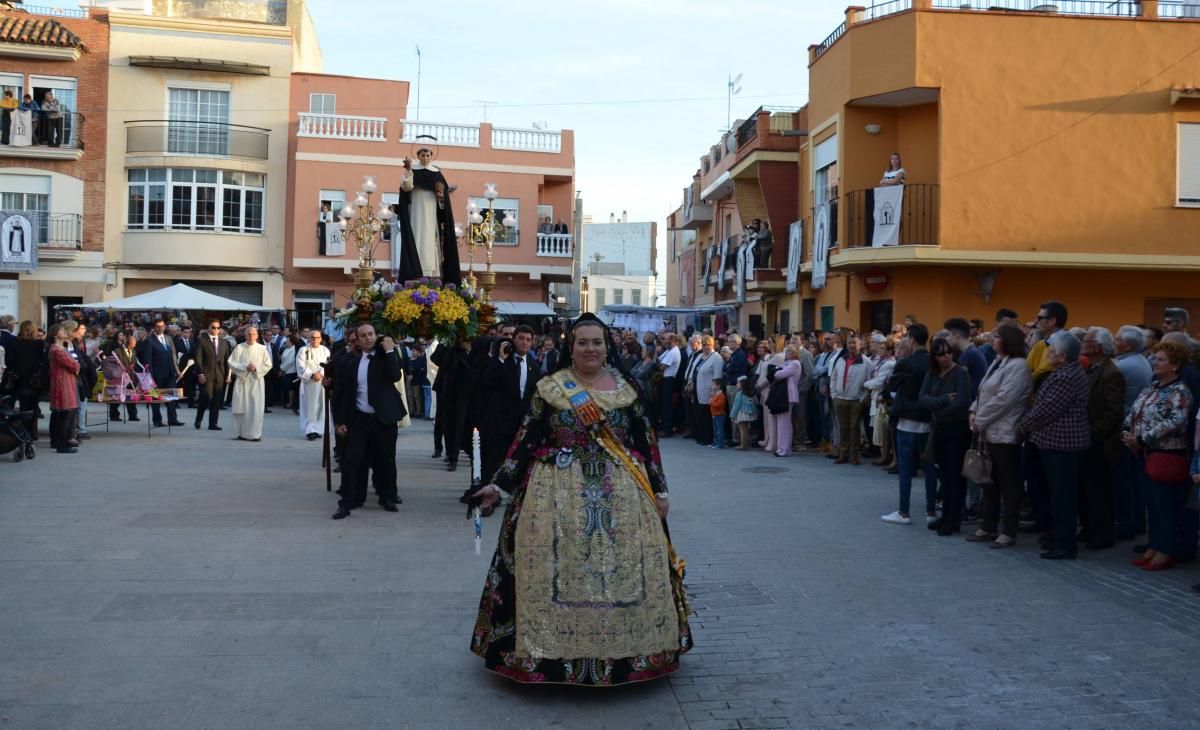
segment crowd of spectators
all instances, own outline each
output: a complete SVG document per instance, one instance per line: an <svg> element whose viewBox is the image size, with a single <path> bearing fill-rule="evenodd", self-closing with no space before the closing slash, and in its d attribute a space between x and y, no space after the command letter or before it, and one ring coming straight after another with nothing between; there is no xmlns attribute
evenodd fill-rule
<svg viewBox="0 0 1200 730"><path fill-rule="evenodd" d="M1011 309L999 309L990 328L980 321L951 317L934 330L911 315L889 329L860 333L847 329L770 338L704 331L645 333L614 331L622 362L647 394L660 438L683 436L709 448L762 449L781 458L801 452L821 453L839 465L861 466L866 458L898 478L898 508L880 518L890 524L910 525L912 480L923 479L925 525L940 536L960 535L965 524L977 525L965 538L998 549L1013 546L1022 532L1037 536L1045 560L1076 559L1080 546L1101 551L1123 540L1136 542L1134 565L1156 572L1196 558L1200 524L1200 441L1195 424L1200 401L1200 343L1188 334L1189 312L1178 308L1166 309L1161 327L1131 323L1114 331L1099 326L1068 328L1068 308L1059 301L1047 301L1025 325Z"/></svg>

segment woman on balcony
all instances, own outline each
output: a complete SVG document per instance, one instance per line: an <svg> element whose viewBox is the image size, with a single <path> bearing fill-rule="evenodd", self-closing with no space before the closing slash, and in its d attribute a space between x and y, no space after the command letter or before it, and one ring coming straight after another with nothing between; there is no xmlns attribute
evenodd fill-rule
<svg viewBox="0 0 1200 730"><path fill-rule="evenodd" d="M414 164L409 158L405 159L399 199L399 225L401 236L400 261L392 264L393 272L401 282L426 277L434 278L440 276L443 282L461 285L461 276L450 194L450 187L440 169L432 165L433 151L428 147L422 147L417 152L418 162Z"/></svg>
<svg viewBox="0 0 1200 730"><path fill-rule="evenodd" d="M888 166L883 175L879 184L880 187L888 186L901 185L905 184L906 172L902 166L901 158L898 153L892 153L890 157Z"/></svg>

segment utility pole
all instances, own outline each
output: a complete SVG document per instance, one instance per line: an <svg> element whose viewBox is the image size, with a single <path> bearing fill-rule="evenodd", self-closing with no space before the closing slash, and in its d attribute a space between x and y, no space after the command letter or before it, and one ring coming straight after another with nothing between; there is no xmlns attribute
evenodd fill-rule
<svg viewBox="0 0 1200 730"><path fill-rule="evenodd" d="M416 112L415 119L419 121L420 115L420 102L421 80L421 64L422 60L420 48L418 44L416 47L416 53L418 62L417 79L416 106Z"/></svg>

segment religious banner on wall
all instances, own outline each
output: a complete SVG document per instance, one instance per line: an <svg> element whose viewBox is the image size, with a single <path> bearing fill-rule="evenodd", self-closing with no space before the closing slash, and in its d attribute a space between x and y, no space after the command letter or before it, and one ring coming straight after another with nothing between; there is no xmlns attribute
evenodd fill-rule
<svg viewBox="0 0 1200 730"><path fill-rule="evenodd" d="M331 219L318 222L318 235L320 246L320 254L324 256L343 256L345 252L345 246L344 233L340 228L337 223Z"/></svg>
<svg viewBox="0 0 1200 730"><path fill-rule="evenodd" d="M714 248L711 246L706 250L703 265L703 271L704 291L706 294L709 290L710 286L711 265L713 258Z"/></svg>
<svg viewBox="0 0 1200 730"><path fill-rule="evenodd" d="M744 304L746 299L746 283L747 275L753 271L752 263L748 269L747 264L746 255L752 247L748 244L739 248L735 252L736 259L735 268L735 287L736 299L738 304Z"/></svg>
<svg viewBox="0 0 1200 730"><path fill-rule="evenodd" d="M903 199L903 185L895 185L874 188L874 201L872 247L893 246L898 245L900 234L900 215Z"/></svg>
<svg viewBox="0 0 1200 730"><path fill-rule="evenodd" d="M812 259L813 261L811 285L813 289L820 289L825 287L826 281L831 229L830 214L830 207L827 202L819 205L814 212L814 225Z"/></svg>
<svg viewBox="0 0 1200 730"><path fill-rule="evenodd" d="M724 290L727 286L727 272L726 268L729 244L728 239L721 241L719 252L718 290Z"/></svg>
<svg viewBox="0 0 1200 730"><path fill-rule="evenodd" d="M35 212L22 211L20 212L0 212L0 270L35 270L38 264L37 251L37 228L32 221L38 220Z"/></svg>
<svg viewBox="0 0 1200 730"><path fill-rule="evenodd" d="M32 123L32 112L28 110L19 110L10 112L11 125L9 145L15 147L22 147L33 145Z"/></svg>
<svg viewBox="0 0 1200 730"><path fill-rule="evenodd" d="M789 227L788 248L786 275L786 292L795 293L798 288L798 275L803 255L803 220L791 223Z"/></svg>

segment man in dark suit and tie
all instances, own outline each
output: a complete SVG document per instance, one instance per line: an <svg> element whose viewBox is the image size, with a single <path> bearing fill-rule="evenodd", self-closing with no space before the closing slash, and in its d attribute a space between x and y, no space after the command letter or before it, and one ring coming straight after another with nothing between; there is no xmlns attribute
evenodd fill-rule
<svg viewBox="0 0 1200 730"><path fill-rule="evenodd" d="M179 386L183 388L185 397L189 408L195 408L195 392L196 372L195 367L187 368L188 363L194 359L194 349L196 342L190 325L186 325L181 328L181 333L174 338L175 346L178 357L178 362L177 366L182 375L179 381Z"/></svg>
<svg viewBox="0 0 1200 730"><path fill-rule="evenodd" d="M270 408L279 403L279 387L282 381L280 368L281 362L282 347L286 342L283 337L279 325L273 323L267 332L265 328L262 342L267 348L271 358L271 369L265 377L265 412L271 412Z"/></svg>
<svg viewBox="0 0 1200 730"><path fill-rule="evenodd" d="M211 320L207 333L200 336L194 348L194 368L197 373L198 406L194 424L195 429L200 428L205 409L209 412L209 430L219 431L218 420L220 408L223 400L229 373L228 361L233 349L221 335L221 324L219 320Z"/></svg>
<svg viewBox="0 0 1200 730"><path fill-rule="evenodd" d="M534 337L533 329L526 325L516 326L511 343L505 339L498 344L497 357L490 362L485 376L483 392L487 394L487 407L482 420L481 439L481 474L485 484L502 464L509 447L517 434L538 380L541 376L540 368L530 352Z"/></svg>
<svg viewBox="0 0 1200 730"><path fill-rule="evenodd" d="M395 455L398 424L407 414L396 385L403 377L402 363L394 341L386 336L378 340L373 326L368 323L357 327L358 356L347 356L342 362L334 380L333 415L336 433L346 436L346 449L343 463L338 508L331 518L336 520L348 517L353 509L364 504L366 499L367 469L374 470L373 482L380 506L387 511L396 513L399 500L397 493Z"/></svg>
<svg viewBox="0 0 1200 730"><path fill-rule="evenodd" d="M159 388L175 388L178 375L178 357L173 340L166 333L165 321L161 318L155 318L153 330L140 344L139 358L144 367L148 369ZM171 426L180 426L185 425L177 419L177 403L172 400L167 403L168 420ZM153 426L158 427L164 426L159 405L155 404L152 408Z"/></svg>

